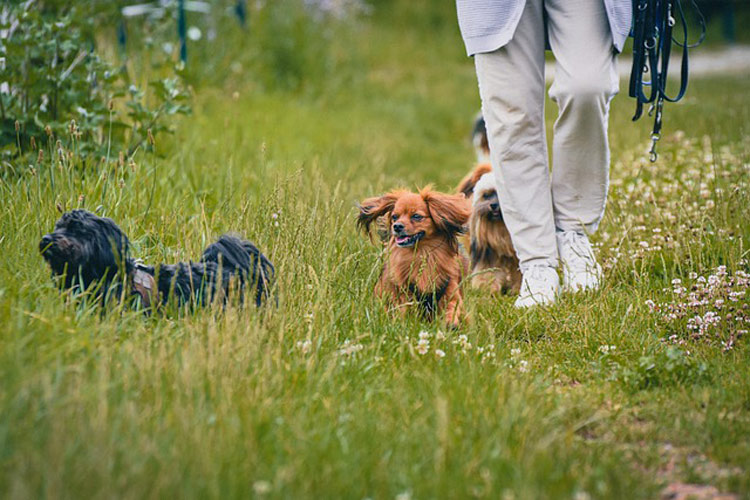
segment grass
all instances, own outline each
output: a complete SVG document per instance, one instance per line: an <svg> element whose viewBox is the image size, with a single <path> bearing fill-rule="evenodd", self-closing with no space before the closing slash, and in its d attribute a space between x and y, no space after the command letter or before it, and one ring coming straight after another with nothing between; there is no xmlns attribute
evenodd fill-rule
<svg viewBox="0 0 750 500"><path fill-rule="evenodd" d="M268 90L249 77L197 89L193 116L181 122L173 138L156 142L157 155L139 151L134 166L111 164L101 171L66 160L17 166L21 175L0 180L3 203L0 225L0 485L2 497L320 497L653 498L669 482L695 482L749 497L750 483L744 469L750 461L750 391L747 337L726 351L720 343L742 328L726 320L700 338L689 334L684 319L668 322L645 304L682 302L671 281L678 277L687 285L725 265L730 273L747 270L750 85L747 76L693 80L687 99L667 108L658 164L646 161L648 123L629 123L633 102L620 94L612 109L612 187L608 210L596 240L606 271L605 287L593 294L565 298L552 310L515 311L511 299L467 290L471 322L459 332L440 333L440 325L389 317L371 294L380 266L379 250L354 230L354 202L396 185L453 188L473 163L468 131L478 104L475 76L452 20L428 16L409 30L407 21L391 22L380 12L357 27L357 37L341 41L355 67L334 85L297 93ZM82 206L114 218L134 241L135 255L150 263L195 258L211 239L230 229L250 237L268 254L278 269L279 308L262 310L205 310L145 318L138 312L115 308L107 313L58 293L37 250L37 242L59 216L56 207ZM431 351L422 357L415 348L421 330L429 334ZM746 295L736 304L747 309Z"/></svg>

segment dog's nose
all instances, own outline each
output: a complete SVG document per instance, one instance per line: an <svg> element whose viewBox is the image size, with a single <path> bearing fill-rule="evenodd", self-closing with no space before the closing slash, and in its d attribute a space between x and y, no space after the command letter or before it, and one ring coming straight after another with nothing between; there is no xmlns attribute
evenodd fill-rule
<svg viewBox="0 0 750 500"><path fill-rule="evenodd" d="M404 225L400 223L395 223L394 225L393 223L393 228L394 232L399 233L403 231L404 229Z"/></svg>
<svg viewBox="0 0 750 500"><path fill-rule="evenodd" d="M53 241L53 239L51 235L47 234L42 237L42 238L39 245L40 251L43 251L48 248Z"/></svg>
<svg viewBox="0 0 750 500"><path fill-rule="evenodd" d="M499 203L491 203L490 206L491 210L495 211L499 209Z"/></svg>

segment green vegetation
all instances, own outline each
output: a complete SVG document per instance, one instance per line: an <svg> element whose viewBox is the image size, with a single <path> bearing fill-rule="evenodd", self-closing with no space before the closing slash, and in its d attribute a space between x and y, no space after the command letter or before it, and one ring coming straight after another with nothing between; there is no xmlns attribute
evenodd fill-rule
<svg viewBox="0 0 750 500"><path fill-rule="evenodd" d="M412 317L392 318L370 293L380 269L380 250L354 229L355 201L397 185L452 189L474 162L468 133L479 103L472 62L465 57L451 5L436 9L430 0L399 2L385 2L368 17L333 24L337 36L312 41L276 86L273 59L240 73L218 66L212 80L196 75L192 116L178 120L175 135L157 137L155 148L84 169L73 139L61 134L62 155L51 145L42 159L13 163L16 174L1 179L0 254L0 497L166 497L457 498L656 498L664 485L675 481L714 485L722 491L750 497L750 369L746 318L750 301L741 283L748 270L750 159L750 77L694 79L685 101L667 108L659 163L647 161L649 123L630 123L634 103L620 94L612 106L612 186L607 215L596 239L606 278L604 289L585 296L567 296L553 309L516 311L512 299L467 290L471 323L454 333ZM118 309L105 313L58 293L36 248L41 235L50 230L62 209L80 206L114 218L133 240L135 256L149 263L195 259L209 240L230 229L254 240L278 269L279 308L204 310L165 317ZM674 321L663 314L669 304L684 304L701 278L717 289L710 302ZM308 65L322 46L336 77ZM188 69L195 72L203 59L200 45L192 51ZM687 326L697 313L711 324L700 331ZM416 348L421 331L431 347L423 356ZM238 28L225 36L242 39Z"/></svg>
<svg viewBox="0 0 750 500"><path fill-rule="evenodd" d="M97 17L96 2L80 9L63 2L58 6L54 1L45 3L26 2L5 6L0 27L4 33L0 41L0 80L5 88L0 95L0 175L7 176L17 172L17 167L38 154L37 148L58 151L57 139L67 136L71 141L70 150L85 163L103 162L120 153L130 155L145 145L148 135L170 130L170 122L179 114L189 114L188 95L179 73L172 71L168 60L163 58L150 69L168 76L154 77L150 71L141 75L141 79L132 79L125 64L118 68L103 60L95 48L93 31Z"/></svg>

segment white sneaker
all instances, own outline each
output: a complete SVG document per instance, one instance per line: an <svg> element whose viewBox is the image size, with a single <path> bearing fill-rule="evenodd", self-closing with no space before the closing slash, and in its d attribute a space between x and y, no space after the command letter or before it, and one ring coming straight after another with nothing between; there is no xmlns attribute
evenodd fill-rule
<svg viewBox="0 0 750 500"><path fill-rule="evenodd" d="M550 265L531 265L523 272L523 276L518 298L515 302L515 307L520 308L554 303L560 286L559 277L555 268Z"/></svg>
<svg viewBox="0 0 750 500"><path fill-rule="evenodd" d="M602 273L602 268L596 261L589 239L585 234L572 231L558 231L556 235L560 260L563 272L563 290L575 292L596 289L601 285Z"/></svg>

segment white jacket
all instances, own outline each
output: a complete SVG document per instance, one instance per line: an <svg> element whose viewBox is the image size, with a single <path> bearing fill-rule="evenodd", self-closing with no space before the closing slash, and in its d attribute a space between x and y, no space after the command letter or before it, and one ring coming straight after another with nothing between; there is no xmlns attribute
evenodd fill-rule
<svg viewBox="0 0 750 500"><path fill-rule="evenodd" d="M477 53L491 52L503 46L511 40L525 6L525 0L457 0L457 9L459 25L466 47L468 55L472 56ZM606 8L615 48L621 51L630 30L632 19L632 0L603 0Z"/></svg>

